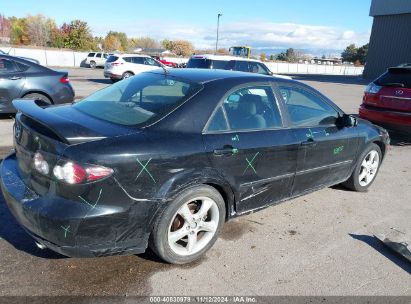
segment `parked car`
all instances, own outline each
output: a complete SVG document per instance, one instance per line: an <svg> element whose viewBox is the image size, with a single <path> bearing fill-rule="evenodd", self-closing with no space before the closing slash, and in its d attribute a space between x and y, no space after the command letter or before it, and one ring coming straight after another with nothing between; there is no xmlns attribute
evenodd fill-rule
<svg viewBox="0 0 411 304"><path fill-rule="evenodd" d="M166 262L181 264L196 260L213 246L225 221L325 187L341 183L353 190L364 191L373 183L386 152L389 136L385 130L366 121L346 114L327 98L312 88L296 81L256 74L214 70L170 69L142 73L101 90L74 104L41 108L34 103L16 100L14 104L19 111L15 123L15 152L4 159L0 171L2 190L9 209L17 220L42 248L46 247L65 255L76 257L91 257L141 253L149 246Z"/></svg>
<svg viewBox="0 0 411 304"><path fill-rule="evenodd" d="M75 96L73 88L70 84L67 72L58 72L24 59L7 55L0 55L0 113L15 113L16 109L12 106L12 101L17 98L31 99L40 100L48 104L59 104L72 102Z"/></svg>
<svg viewBox="0 0 411 304"><path fill-rule="evenodd" d="M176 68L178 67L178 64L174 62L169 61L165 59L162 59L158 56L152 56L152 58L153 58L164 65L169 67Z"/></svg>
<svg viewBox="0 0 411 304"><path fill-rule="evenodd" d="M131 77L131 76L147 71L149 71L161 68L169 68L164 65L151 57L146 55L126 54L121 55L114 55L110 56L106 62L104 69L104 77L109 78L114 82Z"/></svg>
<svg viewBox="0 0 411 304"><path fill-rule="evenodd" d="M32 58L26 57L16 56L16 57L30 61L37 64L39 64L41 63L37 60ZM9 54L1 50L0 51L0 55L9 55Z"/></svg>
<svg viewBox="0 0 411 304"><path fill-rule="evenodd" d="M217 69L231 70L236 71L248 72L260 74L265 75L273 75L278 77L282 77L288 79L292 79L287 76L278 75L274 75L264 63L260 61L253 59L244 58L232 56L216 55L211 55L207 54L205 55L193 55L189 60L187 64L187 68Z"/></svg>
<svg viewBox="0 0 411 304"><path fill-rule="evenodd" d="M87 57L85 62L90 68L94 69L97 67L104 67L105 63L107 59L111 54L106 53L102 52L90 52Z"/></svg>
<svg viewBox="0 0 411 304"><path fill-rule="evenodd" d="M405 64L400 66L390 68L382 75L368 85L365 91L362 104L359 110L359 116L390 129L410 135L411 135L411 64Z"/></svg>

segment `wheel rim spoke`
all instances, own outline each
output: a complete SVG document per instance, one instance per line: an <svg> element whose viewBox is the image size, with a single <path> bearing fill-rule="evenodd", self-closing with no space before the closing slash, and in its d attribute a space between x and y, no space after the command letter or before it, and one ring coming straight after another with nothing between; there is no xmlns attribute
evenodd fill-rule
<svg viewBox="0 0 411 304"><path fill-rule="evenodd" d="M195 234L189 234L188 237L187 251L190 253L192 253L194 250L197 243L197 233L193 233Z"/></svg>
<svg viewBox="0 0 411 304"><path fill-rule="evenodd" d="M363 170L361 174L359 176L359 180L361 181L366 177L367 173L366 169L364 167Z"/></svg>
<svg viewBox="0 0 411 304"><path fill-rule="evenodd" d="M202 223L199 228L199 231L214 232L216 231L217 226L215 222L211 221L212 222L202 222Z"/></svg>
<svg viewBox="0 0 411 304"><path fill-rule="evenodd" d="M206 199L202 201L202 204L200 210L196 213L199 215L197 216L201 218L205 217L212 206L213 205L213 201L209 200L210 199Z"/></svg>
<svg viewBox="0 0 411 304"><path fill-rule="evenodd" d="M183 217L183 218L187 223L191 223L193 219L193 215L188 207L187 203L186 205L185 203L178 211L177 213Z"/></svg>
<svg viewBox="0 0 411 304"><path fill-rule="evenodd" d="M169 238L170 242L175 243L188 235L188 229L187 231L186 226L183 226L182 228L176 231L172 232L169 233Z"/></svg>

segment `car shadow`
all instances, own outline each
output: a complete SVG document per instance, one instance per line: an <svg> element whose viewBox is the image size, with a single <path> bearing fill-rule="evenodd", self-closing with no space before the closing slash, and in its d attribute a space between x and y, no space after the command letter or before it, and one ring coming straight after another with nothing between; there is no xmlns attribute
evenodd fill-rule
<svg viewBox="0 0 411 304"><path fill-rule="evenodd" d="M367 235L363 235L349 234L353 239L361 241L365 243L377 251L406 272L411 275L411 263L399 254L393 251L385 245L379 240L376 237Z"/></svg>
<svg viewBox="0 0 411 304"><path fill-rule="evenodd" d="M390 144L394 146L411 146L411 134L410 136L400 133L393 131L389 131L390 137Z"/></svg>
<svg viewBox="0 0 411 304"><path fill-rule="evenodd" d="M32 237L27 234L23 228L19 225L10 212L0 191L0 239L4 240L10 244L18 250L23 251L31 255L47 259L60 259L67 258L63 256L48 249L41 250L37 247Z"/></svg>
<svg viewBox="0 0 411 304"><path fill-rule="evenodd" d="M303 81L308 81L325 82L327 83L346 84L367 85L370 81L370 80L363 79L361 76L354 76L332 75L311 75L291 74L287 74L287 76L291 76L294 80Z"/></svg>
<svg viewBox="0 0 411 304"><path fill-rule="evenodd" d="M96 83L105 84L113 84L113 82L109 79L102 79L88 78L87 81Z"/></svg>

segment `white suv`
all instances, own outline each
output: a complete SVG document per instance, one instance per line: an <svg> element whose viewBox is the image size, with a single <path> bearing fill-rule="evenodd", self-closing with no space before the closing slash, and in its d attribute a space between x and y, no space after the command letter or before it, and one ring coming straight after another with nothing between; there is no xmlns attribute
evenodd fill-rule
<svg viewBox="0 0 411 304"><path fill-rule="evenodd" d="M85 63L88 65L93 69L97 67L104 67L106 60L111 55L103 52L92 52L90 53L89 53L86 59Z"/></svg>
<svg viewBox="0 0 411 304"><path fill-rule="evenodd" d="M124 54L122 55L113 55L108 58L105 64L104 71L104 75L106 78L110 78L113 82L127 78L139 73L156 69L163 68L169 68L159 62L151 57L146 55Z"/></svg>

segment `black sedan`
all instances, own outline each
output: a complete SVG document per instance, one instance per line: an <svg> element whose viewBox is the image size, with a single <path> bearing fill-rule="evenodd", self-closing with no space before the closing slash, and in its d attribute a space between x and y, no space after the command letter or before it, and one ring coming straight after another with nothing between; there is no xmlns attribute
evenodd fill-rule
<svg viewBox="0 0 411 304"><path fill-rule="evenodd" d="M390 141L386 131L366 121L347 115L327 98L313 89L296 81L260 75L229 71L178 69L143 73L99 91L79 102L71 105L40 107L34 102L14 101L18 111L15 126L15 152L3 160L1 168L1 186L9 208L18 221L41 247L46 247L68 256L91 257L144 252L148 245L164 260L176 264L188 263L200 257L214 244L225 221L325 187L341 183L356 191L364 191L373 183Z"/></svg>
<svg viewBox="0 0 411 304"><path fill-rule="evenodd" d="M74 98L74 91L69 82L68 73L55 71L30 61L17 57L0 54L0 113L15 113L16 109L12 106L12 101L17 98L33 99L40 100L44 103L51 104L59 104L72 102Z"/></svg>

